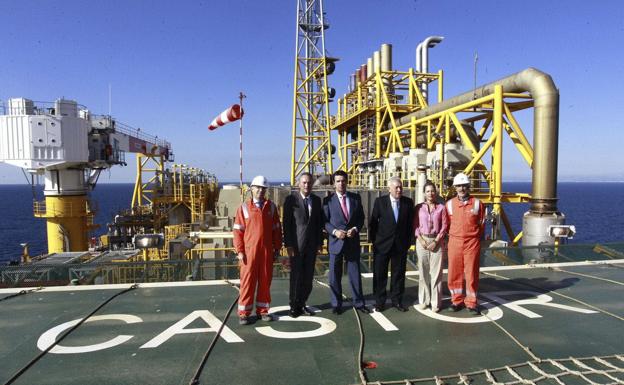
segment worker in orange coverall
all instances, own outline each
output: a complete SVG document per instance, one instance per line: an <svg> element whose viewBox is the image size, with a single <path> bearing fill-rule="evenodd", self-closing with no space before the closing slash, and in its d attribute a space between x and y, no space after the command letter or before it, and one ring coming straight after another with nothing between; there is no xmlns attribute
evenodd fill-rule
<svg viewBox="0 0 624 385"><path fill-rule="evenodd" d="M233 228L234 244L240 267L240 296L238 304L239 324L246 325L251 323L250 317L253 306L255 293L256 316L264 321L273 321L269 311L271 298L270 291L274 260L278 257L282 241L282 234L279 213L275 204L265 198L268 182L264 176L256 176L251 183L252 198L242 203L237 210Z"/></svg>
<svg viewBox="0 0 624 385"><path fill-rule="evenodd" d="M484 227L485 213L484 205L476 197L471 197L469 193L470 185L467 175L460 173L455 176L453 184L458 195L446 202L446 207L450 221L448 251L448 283L452 304L450 310L456 312L461 310L464 306L474 315L480 314L477 301L480 261L480 242ZM465 297L463 291L464 275L465 277Z"/></svg>

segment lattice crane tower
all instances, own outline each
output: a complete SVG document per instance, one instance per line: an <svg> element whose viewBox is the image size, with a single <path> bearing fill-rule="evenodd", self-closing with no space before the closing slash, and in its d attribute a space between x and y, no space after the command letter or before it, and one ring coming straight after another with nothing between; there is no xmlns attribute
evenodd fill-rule
<svg viewBox="0 0 624 385"><path fill-rule="evenodd" d="M325 30L330 26L325 19L322 0L297 0L297 18L296 51L293 102L291 178L291 184L295 184L296 178L302 173L307 171L316 176L332 173L332 147L329 125L329 101L335 94L335 90L328 87L327 76L334 72L336 59L326 56L324 40Z"/></svg>

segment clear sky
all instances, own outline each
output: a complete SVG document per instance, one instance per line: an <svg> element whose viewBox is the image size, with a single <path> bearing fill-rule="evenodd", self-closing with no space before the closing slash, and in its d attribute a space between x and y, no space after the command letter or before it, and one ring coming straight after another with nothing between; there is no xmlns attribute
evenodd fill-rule
<svg viewBox="0 0 624 385"><path fill-rule="evenodd" d="M52 101L61 96L78 101L95 113L108 113L108 88L112 86L112 114L120 121L172 141L176 162L200 167L216 174L220 180L238 180L238 124L231 124L209 133L206 127L219 112L236 101L239 90L245 92L245 180L261 172L273 180L287 180L289 173L295 40L295 0L256 1L146 1L124 0L90 1L44 1L23 0L2 2L0 13L0 99L24 97L39 101ZM326 47L330 55L342 58L329 82L340 94L345 93L348 75L384 42L393 44L395 69L414 67L415 46L428 35L442 35L446 39L430 52L430 71L445 70L445 97L450 97L473 88L473 56L478 53L477 83L484 84L532 66L550 74L561 92L560 121L559 180L624 180L624 119L621 110L624 105L624 1L561 1L325 0L325 7L330 26L326 33ZM511 146L505 147L505 180L530 180L530 175ZM135 167L116 167L101 177L99 182L133 182ZM0 163L0 183L26 183L20 169ZM533 127L523 126L529 134Z"/></svg>

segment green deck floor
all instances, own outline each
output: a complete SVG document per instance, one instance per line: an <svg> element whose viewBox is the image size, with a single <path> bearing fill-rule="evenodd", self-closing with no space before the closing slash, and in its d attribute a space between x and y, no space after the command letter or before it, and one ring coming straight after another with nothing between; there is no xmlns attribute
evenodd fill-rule
<svg viewBox="0 0 624 385"><path fill-rule="evenodd" d="M610 265L584 264L557 266L553 268L514 268L483 271L481 277L480 300L485 309L481 317L470 316L466 311L452 313L445 310L438 314L411 307L407 314L389 309L380 314L360 315L365 343L363 360L377 365L364 371L367 381L374 383L465 373L538 359L598 356L624 353L624 340L621 336L624 324L624 262L616 261ZM62 342L61 346L83 350L69 353L48 353L17 379L16 384L188 384L215 334L215 330L238 294L228 282L207 282L146 284L116 298L95 314L118 318L84 323ZM272 286L273 310L280 320L270 323L259 322L239 327L235 311L226 323L226 329L210 354L200 378L200 384L361 384L358 369L361 333L356 313L351 309L338 316L330 313L329 291L323 278L315 283L309 304L319 310L314 317L303 317L293 320L287 316L288 280L276 279ZM56 326L83 317L104 301L130 285L48 288L0 302L0 377L2 384L41 351L36 345L43 334ZM417 275L410 275L407 280L406 305L417 302ZM119 336L129 336L124 343L89 352L88 346L105 343ZM371 292L372 279L366 276L363 280L366 294ZM163 337L163 333L177 323L179 333ZM17 291L13 289L0 290L0 299ZM182 319L191 320L187 325L180 325ZM472 378L479 384L481 376Z"/></svg>

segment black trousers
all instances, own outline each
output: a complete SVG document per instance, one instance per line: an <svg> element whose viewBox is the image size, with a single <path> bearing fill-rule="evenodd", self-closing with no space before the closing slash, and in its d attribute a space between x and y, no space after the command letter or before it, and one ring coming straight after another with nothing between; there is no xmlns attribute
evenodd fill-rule
<svg viewBox="0 0 624 385"><path fill-rule="evenodd" d="M304 306L309 297L312 290L316 255L316 250L311 251L310 250L299 253L295 253L294 257L289 257L291 270L290 275L290 289L289 296L291 308L296 308Z"/></svg>
<svg viewBox="0 0 624 385"><path fill-rule="evenodd" d="M405 290L405 278L407 254L405 252L399 253L394 246L386 255L374 254L373 281L373 289L375 300L377 305L381 305L385 304L387 296L387 292L386 288L388 279L388 264L391 263L391 272L390 297L393 304L401 304L403 295Z"/></svg>

